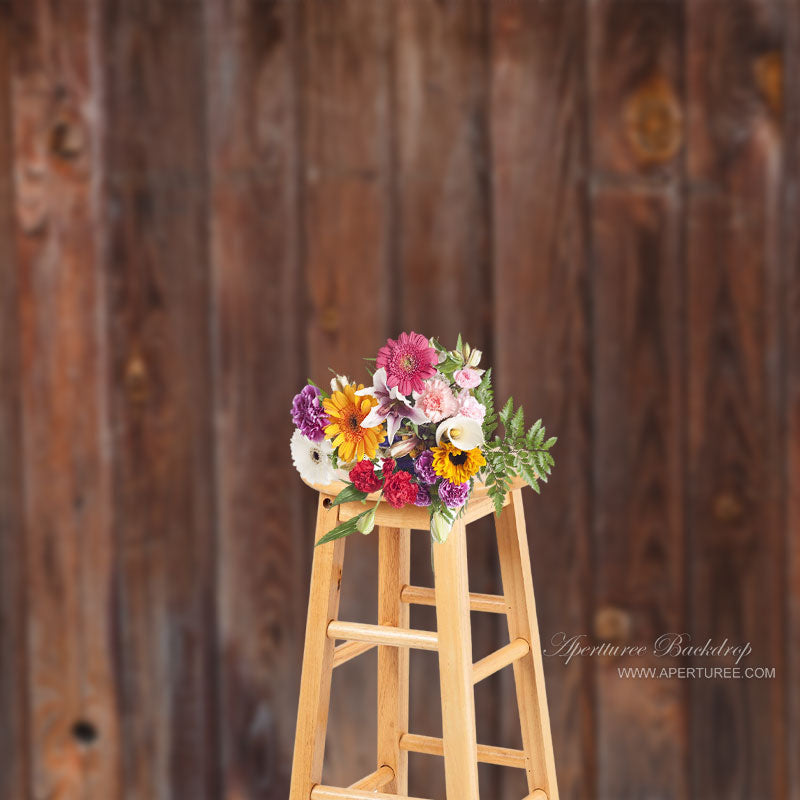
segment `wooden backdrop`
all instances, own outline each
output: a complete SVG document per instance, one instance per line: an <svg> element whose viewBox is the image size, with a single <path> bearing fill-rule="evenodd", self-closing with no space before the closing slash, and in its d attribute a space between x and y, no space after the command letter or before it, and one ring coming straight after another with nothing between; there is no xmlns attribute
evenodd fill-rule
<svg viewBox="0 0 800 800"><path fill-rule="evenodd" d="M666 630L752 643L749 665L776 667L774 680L619 680L614 658L545 664L562 798L566 800L800 799L800 23L800 3L789 0L0 0L0 800L284 800L287 792L311 547L313 499L289 466L289 400L308 375L325 381L329 365L354 377L387 336L409 328L452 341L458 331L483 348L502 396L512 393L559 438L555 477L527 511L543 638L562 631L620 643L647 643ZM346 782L374 769L374 653L336 672L326 780ZM344 616L374 620L375 537L353 537L345 563ZM518 733L507 675L478 690L480 740L514 746ZM435 660L422 652L412 660L413 730L435 735L440 724ZM497 572L490 528L471 533L472 588L496 591ZM518 800L524 793L520 774L480 767L484 800ZM412 794L443 798L442 766L436 758L412 756ZM501 640L498 621L475 616L475 650L482 655ZM414 544L414 582L431 581L424 536ZM416 609L414 625L434 623L426 609Z"/></svg>

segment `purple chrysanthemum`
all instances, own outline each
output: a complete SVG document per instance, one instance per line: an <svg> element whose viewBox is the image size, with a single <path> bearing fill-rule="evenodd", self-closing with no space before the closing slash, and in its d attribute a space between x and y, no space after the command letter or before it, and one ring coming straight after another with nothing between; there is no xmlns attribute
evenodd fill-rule
<svg viewBox="0 0 800 800"><path fill-rule="evenodd" d="M293 399L291 414L293 422L307 438L315 442L323 441L324 436L324 428L329 423L329 419L322 406L320 389L310 384L304 387Z"/></svg>
<svg viewBox="0 0 800 800"><path fill-rule="evenodd" d="M426 507L431 505L431 500L429 492L427 488L419 484L417 486L417 496L413 504L420 507Z"/></svg>
<svg viewBox="0 0 800 800"><path fill-rule="evenodd" d="M469 482L459 483L453 483L448 480L443 479L439 485L438 490L439 496L448 508L453 509L463 506L467 499L470 490L470 486Z"/></svg>
<svg viewBox="0 0 800 800"><path fill-rule="evenodd" d="M414 469L419 479L427 485L432 485L439 479L434 471L432 466L433 460L433 454L431 450L424 450L415 460L414 465Z"/></svg>

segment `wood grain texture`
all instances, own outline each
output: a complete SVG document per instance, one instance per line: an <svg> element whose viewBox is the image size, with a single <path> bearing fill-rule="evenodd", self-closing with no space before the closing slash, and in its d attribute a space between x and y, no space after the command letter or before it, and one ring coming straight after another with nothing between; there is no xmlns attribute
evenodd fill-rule
<svg viewBox="0 0 800 800"><path fill-rule="evenodd" d="M526 760L527 787L529 791L544 790L550 800L558 800L559 794L551 734L551 728L544 674L542 645L537 617L530 558L521 489L512 492L511 505L495 519L496 530L504 595L509 608L507 621L511 643L523 641L529 645L526 654L514 662L513 671L522 737Z"/></svg>
<svg viewBox="0 0 800 800"><path fill-rule="evenodd" d="M491 238L488 115L489 70L488 5L478 0L418 1L394 4L394 62L396 226L393 237L393 323L397 330L416 330L454 344L459 333L475 346L485 345L484 362L490 362L490 244ZM441 731L437 681L432 678L429 656L411 653L412 729L437 736ZM471 583L476 592L497 592L496 551L488 521L470 525L468 541ZM444 795L444 772L434 759L412 758L410 792L435 797ZM480 736L487 741L498 740L495 708L498 679L492 678L475 693ZM498 620L478 613L471 618L475 654L484 655L500 645ZM429 547L412 549L412 574L421 584L432 586ZM499 770L487 767L480 770L481 794L489 796L501 778ZM420 608L411 611L422 627L434 626L434 611Z"/></svg>
<svg viewBox="0 0 800 800"><path fill-rule="evenodd" d="M380 787L397 794L408 794L408 755L400 749L400 737L409 731L409 649L383 646L378 651L377 734L377 767L388 766L392 771L392 780ZM410 607L401 601L401 589L410 582L410 529L380 527L379 533L378 624L406 628L410 627Z"/></svg>
<svg viewBox="0 0 800 800"><path fill-rule="evenodd" d="M687 249L688 508L690 629L698 638L727 636L732 642L750 642L753 652L749 666L775 666L778 675L784 674L783 653L785 623L781 575L784 566L779 507L779 387L781 383L776 358L779 327L778 252L778 207L782 158L779 122L780 91L775 89L775 70L779 68L787 4L776 2L746 2L721 15L718 4L705 0L687 5L689 179ZM690 687L691 794L711 798L786 795L786 756L784 735L785 681L778 680L694 681Z"/></svg>
<svg viewBox="0 0 800 800"><path fill-rule="evenodd" d="M787 493L785 534L787 551L786 574L788 620L786 645L787 707L787 728L786 749L789 756L787 782L789 800L800 800L800 760L790 754L800 752L800 683L792 677L800 674L800 231L797 224L800 212L800 8L795 3L787 8L786 31L783 72L785 84L783 131L785 144L783 180L783 202L781 260L783 264L783 321L786 326L783 354L783 366L785 381L786 466L784 486Z"/></svg>
<svg viewBox="0 0 800 800"><path fill-rule="evenodd" d="M475 707L472 667L473 660L470 624L468 569L466 532L463 523L457 520L446 541L433 548L433 553L439 657L439 675L442 716L444 764L447 796L472 800L478 800L479 793Z"/></svg>
<svg viewBox="0 0 800 800"><path fill-rule="evenodd" d="M22 429L25 532L25 567L21 563L29 602L28 665L30 721L31 791L33 797L113 798L120 793L118 691L114 654L108 645L114 636L110 481L102 320L101 263L98 193L104 170L101 156L96 3L78 2L65 5L44 1L14 3L12 86L15 171L16 251L20 308Z"/></svg>
<svg viewBox="0 0 800 800"><path fill-rule="evenodd" d="M389 243L391 236L391 203L390 4L345 0L331 4L323 0L306 0L302 4L302 34L298 76L301 83L303 254L303 281L306 294L303 318L308 375L321 384L330 379L329 367L360 382L368 380L362 356L376 352L389 334ZM327 784L344 786L375 769L376 716L373 702L363 703L355 714L351 697L374 698L377 694L375 653L368 653L335 671L325 777ZM377 615L377 536L357 537L351 542L342 596L342 619L373 623Z"/></svg>
<svg viewBox="0 0 800 800"><path fill-rule="evenodd" d="M595 459L594 463L595 551L595 614L593 632L596 641L618 644L651 643L664 633L686 630L682 600L685 590L682 507L683 487L683 450L681 437L665 435L681 429L683 394L681 366L682 277L680 267L680 203L675 193L598 190L593 199L595 330L605 334L595 337ZM638 798L650 792L678 798L687 796L684 732L687 720L685 683L678 680L626 681L619 678L618 667L663 665L663 660L652 656L608 659L597 662L598 798ZM638 752L637 764L624 763L625 741Z"/></svg>
<svg viewBox="0 0 800 800"><path fill-rule="evenodd" d="M343 565L346 541L343 537L315 549L309 587L308 609L301 672L300 690L289 796L289 800L304 800L309 797L312 788L322 780L328 718L329 714L334 650L334 640L326 635L329 623L338 619ZM318 540L338 524L338 508L325 508L324 497L319 495L317 519L314 541Z"/></svg>
<svg viewBox="0 0 800 800"><path fill-rule="evenodd" d="M560 631L589 631L591 592L590 553L590 482L585 466L591 459L591 367L589 343L590 282L587 268L586 119L587 91L584 76L585 19L583 2L535 3L518 0L492 4L492 69L491 126L493 191L493 357L496 393L501 403L510 394L525 404L531 423L540 415L559 438L554 454L558 466L546 489L547 502L528 503L529 532L538 591L540 627L544 643ZM548 691L554 699L551 718L560 790L565 798L584 797L594 784L591 666L574 661L567 669L548 658L545 664ZM525 793L518 776L504 774L503 800L516 800ZM519 722L515 715L506 713L503 722L503 744L513 744Z"/></svg>
<svg viewBox="0 0 800 800"><path fill-rule="evenodd" d="M683 525L684 437L667 433L681 430L685 396L683 374L683 208L681 188L683 169L683 3L601 1L590 6L588 64L592 92L591 111L593 192L592 196L594 420L594 639L618 644L653 643L662 633L687 630L682 605L685 589ZM597 797L619 800L647 795L687 798L685 729L687 724L686 683L676 680L625 681L617 674L620 666L663 665L661 658L593 659L597 684ZM623 755L633 748L639 754L634 764Z"/></svg>
<svg viewBox="0 0 800 800"><path fill-rule="evenodd" d="M123 764L123 796L132 798L219 797L219 761L217 749L214 503L208 233L202 9L197 3L152 2L113 2L104 4L101 46L106 108L105 269L111 396L110 414L114 447L114 524L117 547L117 589L121 620L116 643L121 689L121 724L126 743Z"/></svg>
<svg viewBox="0 0 800 800"><path fill-rule="evenodd" d="M15 167L11 110L11 46L14 31L12 10L9 3L0 2L0 388L0 543L0 706L3 710L0 720L0 800L13 800L29 796L29 751L25 744L28 740L28 689L26 631L25 552L23 507L20 360L19 298L17 268L14 247L14 209L13 180Z"/></svg>
<svg viewBox="0 0 800 800"><path fill-rule="evenodd" d="M255 2L204 4L208 90L208 133L211 257L214 294L211 325L214 333L218 517L218 598L222 759L224 766L224 798L287 796L306 599L298 587L307 583L306 565L313 535L302 504L312 506L295 475L285 469L291 425L287 405L305 380L300 322L299 229L297 175L300 144L296 77L297 13L296 4ZM280 369L273 368L275 343L280 343Z"/></svg>

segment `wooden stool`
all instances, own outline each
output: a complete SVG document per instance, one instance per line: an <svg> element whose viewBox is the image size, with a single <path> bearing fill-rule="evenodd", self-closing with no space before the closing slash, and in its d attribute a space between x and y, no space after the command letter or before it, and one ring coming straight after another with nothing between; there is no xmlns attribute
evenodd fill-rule
<svg viewBox="0 0 800 800"><path fill-rule="evenodd" d="M445 543L433 545L434 589L410 585L410 529L429 531L428 509L411 507L396 510L383 501L378 504L376 522L379 539L379 596L377 625L339 621L338 613L345 538L317 547L314 552L291 784L289 800L408 800L408 751L444 756L447 800L478 800L478 761L526 769L529 792L525 800L557 800L558 794L520 483L505 497L506 508L495 520L504 596L469 593L465 525L494 512L484 488L476 486L464 515L458 520ZM333 669L376 646L378 650L378 709L377 770L346 788L321 785L324 749ZM509 664L513 665L524 750L477 745L473 685ZM442 710L443 739L408 732L409 647L438 651ZM510 643L476 663L472 661L470 609L507 615ZM330 504L340 485L320 489L315 539L366 509L362 503ZM409 605L436 605L437 632L409 629Z"/></svg>

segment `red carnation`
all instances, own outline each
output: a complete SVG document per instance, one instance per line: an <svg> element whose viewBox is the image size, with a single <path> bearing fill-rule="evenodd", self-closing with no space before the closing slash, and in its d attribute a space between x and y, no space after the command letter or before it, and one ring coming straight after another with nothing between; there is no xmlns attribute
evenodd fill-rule
<svg viewBox="0 0 800 800"><path fill-rule="evenodd" d="M375 491L381 488L383 481L376 475L372 462L364 458L352 468L349 473L349 478L358 490L368 493Z"/></svg>
<svg viewBox="0 0 800 800"><path fill-rule="evenodd" d="M396 461L392 458L385 458L382 463L382 474L384 478L388 478L394 471L396 466Z"/></svg>
<svg viewBox="0 0 800 800"><path fill-rule="evenodd" d="M412 482L410 473L403 471L399 471L394 473L386 480L383 495L389 504L398 509L408 504L412 504L415 500L417 496L417 486Z"/></svg>

